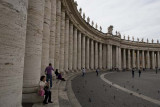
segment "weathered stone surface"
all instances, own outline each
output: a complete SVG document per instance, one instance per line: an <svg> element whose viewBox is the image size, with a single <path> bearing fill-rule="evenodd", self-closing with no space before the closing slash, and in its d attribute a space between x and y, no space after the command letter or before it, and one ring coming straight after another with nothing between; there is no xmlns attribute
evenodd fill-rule
<svg viewBox="0 0 160 107"><path fill-rule="evenodd" d="M0 82L0 106L3 107L21 107L22 95L23 74L24 64L25 41L26 37L26 29L27 15L27 11L28 1L26 0L1 0L0 3Z"/></svg>
<svg viewBox="0 0 160 107"><path fill-rule="evenodd" d="M49 52L50 38L50 30L51 16L51 1L49 0L45 0L44 16L43 31L42 46L42 59L41 63L42 61L41 65L42 63L41 67L42 67L41 71L41 75L44 75L44 71L46 66L48 66L49 62Z"/></svg>
<svg viewBox="0 0 160 107"><path fill-rule="evenodd" d="M28 9L27 25L26 42L25 55L24 66L23 83L23 102L25 102L25 100L24 98L31 100L32 103L33 102L32 99L26 98L26 92L32 96L31 94L36 93L37 93L36 87L38 87L38 85L40 78L41 66L42 48L42 42L43 32L42 34L43 29L44 11L44 0L29 0Z"/></svg>

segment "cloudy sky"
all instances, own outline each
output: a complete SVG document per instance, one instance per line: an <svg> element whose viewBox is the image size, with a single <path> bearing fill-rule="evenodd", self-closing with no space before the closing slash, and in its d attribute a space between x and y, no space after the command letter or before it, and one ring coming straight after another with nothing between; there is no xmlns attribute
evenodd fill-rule
<svg viewBox="0 0 160 107"><path fill-rule="evenodd" d="M126 37L126 39L129 34L132 38L133 35L137 41L137 37L141 39L144 38L145 42L148 37L150 41L153 37L155 43L156 42L158 38L160 41L160 0L75 0L78 4L78 10L81 6L83 12L85 13L87 17L89 16L91 20L92 20L100 26L102 26L102 31L106 33L109 25L113 25L114 26L114 30L113 33L115 33L115 31L120 31L123 38L123 35L127 36Z"/></svg>

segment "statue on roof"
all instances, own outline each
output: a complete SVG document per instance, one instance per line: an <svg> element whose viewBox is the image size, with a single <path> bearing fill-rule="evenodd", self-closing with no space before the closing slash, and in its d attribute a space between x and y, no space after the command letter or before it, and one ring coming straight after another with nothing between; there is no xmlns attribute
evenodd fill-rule
<svg viewBox="0 0 160 107"><path fill-rule="evenodd" d="M100 31L102 31L102 27L100 25Z"/></svg>
<svg viewBox="0 0 160 107"><path fill-rule="evenodd" d="M85 21L85 13L83 13L83 18Z"/></svg>
<svg viewBox="0 0 160 107"><path fill-rule="evenodd" d="M98 27L97 22L95 27L97 30Z"/></svg>
<svg viewBox="0 0 160 107"><path fill-rule="evenodd" d="M125 36L124 34L124 38L125 40Z"/></svg>
<svg viewBox="0 0 160 107"><path fill-rule="evenodd" d="M132 40L134 41L134 36L132 36Z"/></svg>
<svg viewBox="0 0 160 107"><path fill-rule="evenodd" d="M157 38L157 43L159 43L159 40Z"/></svg>
<svg viewBox="0 0 160 107"><path fill-rule="evenodd" d="M144 42L144 39L142 37L142 42Z"/></svg>
<svg viewBox="0 0 160 107"><path fill-rule="evenodd" d="M111 24L108 28L108 33L112 34L113 28L113 26Z"/></svg>
<svg viewBox="0 0 160 107"><path fill-rule="evenodd" d="M94 22L92 20L92 26L94 26Z"/></svg>
<svg viewBox="0 0 160 107"><path fill-rule="evenodd" d="M118 32L116 30L115 34L116 32L116 36L118 36Z"/></svg>
<svg viewBox="0 0 160 107"><path fill-rule="evenodd" d="M90 23L90 19L91 18L87 17L87 22Z"/></svg>
<svg viewBox="0 0 160 107"><path fill-rule="evenodd" d="M128 40L130 40L129 34L128 36Z"/></svg>
<svg viewBox="0 0 160 107"><path fill-rule="evenodd" d="M138 43L139 42L139 38L137 38Z"/></svg>
<svg viewBox="0 0 160 107"><path fill-rule="evenodd" d="M147 43L149 43L148 37L147 39Z"/></svg>
<svg viewBox="0 0 160 107"><path fill-rule="evenodd" d="M154 43L154 40L152 38L152 43Z"/></svg>
<svg viewBox="0 0 160 107"><path fill-rule="evenodd" d="M79 11L80 14L82 14L82 8L80 8Z"/></svg>

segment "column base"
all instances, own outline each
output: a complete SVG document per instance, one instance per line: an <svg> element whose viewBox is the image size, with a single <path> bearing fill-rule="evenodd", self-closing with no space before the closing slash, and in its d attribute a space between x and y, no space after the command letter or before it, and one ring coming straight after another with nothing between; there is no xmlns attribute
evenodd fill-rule
<svg viewBox="0 0 160 107"><path fill-rule="evenodd" d="M39 96L38 93L39 92L35 93L22 94L22 103L38 103L43 102L44 98L43 96Z"/></svg>

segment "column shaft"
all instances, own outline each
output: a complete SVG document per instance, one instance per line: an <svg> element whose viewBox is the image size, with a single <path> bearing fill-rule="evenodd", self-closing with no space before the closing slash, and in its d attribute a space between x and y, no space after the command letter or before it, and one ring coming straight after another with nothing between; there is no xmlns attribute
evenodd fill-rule
<svg viewBox="0 0 160 107"><path fill-rule="evenodd" d="M65 13L64 9L62 9L61 16L61 27L60 40L60 60L59 67L60 65L59 70L59 71L64 73L64 43L65 39L64 41L65 35Z"/></svg>
<svg viewBox="0 0 160 107"><path fill-rule="evenodd" d="M150 69L150 58L149 51L147 51L147 68Z"/></svg>
<svg viewBox="0 0 160 107"><path fill-rule="evenodd" d="M42 67L41 71L41 75L44 75L44 71L46 66L48 66L49 62L49 51L50 37L50 30L51 16L51 1L49 0L45 0L45 3L44 16L43 31L42 47L42 60L41 67Z"/></svg>
<svg viewBox="0 0 160 107"><path fill-rule="evenodd" d="M56 13L56 29L55 44L55 55L54 60L55 58L55 64L54 62L55 66L55 69L59 69L60 67L59 68L60 56L60 44L61 30L61 0L57 0Z"/></svg>
<svg viewBox="0 0 160 107"><path fill-rule="evenodd" d="M25 54L24 66L23 83L23 99L22 97L23 102L35 102L37 94L37 90L40 76L41 70L41 66L42 48L42 42L43 32L42 34L43 29L44 11L44 0L29 0L28 12L27 23L26 43Z"/></svg>
<svg viewBox="0 0 160 107"><path fill-rule="evenodd" d="M139 55L139 50L137 50L137 68L139 69L140 68Z"/></svg>
<svg viewBox="0 0 160 107"><path fill-rule="evenodd" d="M123 49L123 68L126 69L126 49Z"/></svg>
<svg viewBox="0 0 160 107"><path fill-rule="evenodd" d="M70 23L69 34L69 61L68 59L69 63L68 61L69 65L69 70L72 70L72 66L73 54L73 25L74 24Z"/></svg>
<svg viewBox="0 0 160 107"><path fill-rule="evenodd" d="M122 68L121 59L122 58L121 53L121 48L119 46L119 70L123 69Z"/></svg>
<svg viewBox="0 0 160 107"><path fill-rule="evenodd" d="M119 55L118 57L119 53L119 48L120 47L116 46L116 68L120 67L119 66Z"/></svg>
<svg viewBox="0 0 160 107"><path fill-rule="evenodd" d="M81 45L81 41L82 35L81 37L81 32L79 32L78 35L78 69L81 70L81 52L82 54L81 48L82 50Z"/></svg>
<svg viewBox="0 0 160 107"><path fill-rule="evenodd" d="M73 38L73 70L77 70L77 30L78 29L74 28L74 32L73 35L74 33Z"/></svg>
<svg viewBox="0 0 160 107"><path fill-rule="evenodd" d="M2 0L0 2L0 82L0 106L3 107L21 107L22 95L23 76L24 66L24 60L26 33L27 14L28 0Z"/></svg>
<svg viewBox="0 0 160 107"><path fill-rule="evenodd" d="M110 66L111 61L110 56L111 58L110 54L111 48L110 50L110 46L111 45L107 44L107 69L111 69L111 64Z"/></svg>
<svg viewBox="0 0 160 107"><path fill-rule="evenodd" d="M89 56L90 58L89 51L89 38L86 38L86 63L85 61L86 65L86 69L89 69Z"/></svg>
<svg viewBox="0 0 160 107"><path fill-rule="evenodd" d="M144 50L142 50L142 68L145 68L145 64L144 57Z"/></svg>
<svg viewBox="0 0 160 107"><path fill-rule="evenodd" d="M99 68L98 67L98 44L95 40L95 62L94 60L95 64L95 69Z"/></svg>
<svg viewBox="0 0 160 107"><path fill-rule="evenodd" d="M64 60L64 69L67 73L68 69L69 71L68 67L69 53L68 55L69 51L69 19L67 16L65 23L65 48L64 55L65 53Z"/></svg>
<svg viewBox="0 0 160 107"><path fill-rule="evenodd" d="M85 68L85 36L83 34L82 39L82 68Z"/></svg>
<svg viewBox="0 0 160 107"><path fill-rule="evenodd" d="M112 63L112 45L110 45L110 66L111 70L113 66Z"/></svg>
<svg viewBox="0 0 160 107"><path fill-rule="evenodd" d="M135 68L135 50L132 50L132 68Z"/></svg>
<svg viewBox="0 0 160 107"><path fill-rule="evenodd" d="M91 54L90 65L91 69L94 69L94 42L95 41L91 40Z"/></svg>
<svg viewBox="0 0 160 107"><path fill-rule="evenodd" d="M153 50L152 53L152 69L155 69L155 55Z"/></svg>
<svg viewBox="0 0 160 107"><path fill-rule="evenodd" d="M157 51L157 67L160 68L160 62L159 51Z"/></svg>
<svg viewBox="0 0 160 107"><path fill-rule="evenodd" d="M99 63L99 69L102 69L102 45L103 44L99 43L99 59L98 57Z"/></svg>
<svg viewBox="0 0 160 107"><path fill-rule="evenodd" d="M106 54L107 50L106 52L106 44L103 44L103 56L102 61L103 59L103 63L102 66L103 64L103 69L106 69L106 60L107 62Z"/></svg>
<svg viewBox="0 0 160 107"><path fill-rule="evenodd" d="M54 63L55 49L55 42L56 28L56 6L57 8L56 4L56 0L51 0L51 19L50 34L50 38L49 53L49 62L52 63L53 67L55 64Z"/></svg>

